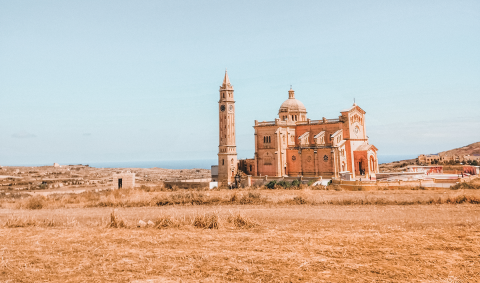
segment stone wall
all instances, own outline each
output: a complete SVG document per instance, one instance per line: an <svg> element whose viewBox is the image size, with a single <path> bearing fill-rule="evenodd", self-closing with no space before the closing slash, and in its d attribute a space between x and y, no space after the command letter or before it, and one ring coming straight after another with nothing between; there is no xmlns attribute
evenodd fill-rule
<svg viewBox="0 0 480 283"><path fill-rule="evenodd" d="M134 188L135 186L135 173L119 173L121 174L117 174L113 175L113 187L116 189L125 188ZM121 188L120 185L120 181L118 180L121 180Z"/></svg>
<svg viewBox="0 0 480 283"><path fill-rule="evenodd" d="M181 189L190 189L205 188L209 188L210 184L210 181L187 182L183 181L166 181L165 183L164 181L164 186L168 188L177 187Z"/></svg>

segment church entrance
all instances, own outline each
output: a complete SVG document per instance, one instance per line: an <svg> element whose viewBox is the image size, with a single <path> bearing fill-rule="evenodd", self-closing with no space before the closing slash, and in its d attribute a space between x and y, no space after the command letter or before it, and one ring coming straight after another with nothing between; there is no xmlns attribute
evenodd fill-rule
<svg viewBox="0 0 480 283"><path fill-rule="evenodd" d="M361 175L365 175L365 170L364 166L363 161L359 161L358 164L359 174Z"/></svg>

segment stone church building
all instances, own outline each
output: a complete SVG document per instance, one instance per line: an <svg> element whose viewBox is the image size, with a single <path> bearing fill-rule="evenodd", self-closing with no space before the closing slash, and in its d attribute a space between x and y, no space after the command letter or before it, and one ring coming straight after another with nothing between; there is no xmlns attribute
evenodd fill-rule
<svg viewBox="0 0 480 283"><path fill-rule="evenodd" d="M375 179L375 175L378 171L377 148L369 143L366 133L365 118L365 111L356 104L340 112L340 116L335 119L327 119L313 120L307 117L307 110L303 103L296 99L294 90L290 89L288 93L288 99L283 102L279 109L278 116L274 121L264 122L255 121L255 151L254 158L250 159L237 160L235 140L235 102L233 96L234 91L226 72L224 80L220 89L219 112L219 153L218 178L220 182L232 183L238 169L251 176L292 177L318 177L337 178L341 177Z"/></svg>

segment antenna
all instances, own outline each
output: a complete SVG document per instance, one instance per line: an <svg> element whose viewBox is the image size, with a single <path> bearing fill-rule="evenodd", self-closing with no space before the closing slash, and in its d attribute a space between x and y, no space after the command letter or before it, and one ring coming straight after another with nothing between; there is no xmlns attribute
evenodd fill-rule
<svg viewBox="0 0 480 283"><path fill-rule="evenodd" d="M290 85L290 89L292 89L292 85Z"/></svg>

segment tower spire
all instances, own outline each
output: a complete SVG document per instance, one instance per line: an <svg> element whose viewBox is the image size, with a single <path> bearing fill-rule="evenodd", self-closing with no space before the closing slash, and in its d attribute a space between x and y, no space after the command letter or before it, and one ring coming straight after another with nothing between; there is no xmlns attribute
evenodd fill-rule
<svg viewBox="0 0 480 283"><path fill-rule="evenodd" d="M234 181L234 177L238 169L235 136L235 111L234 90L230 82L227 71L226 69L223 83L219 90L220 94L219 107L219 141L218 164L218 179L220 186L225 186L230 184Z"/></svg>
<svg viewBox="0 0 480 283"><path fill-rule="evenodd" d="M223 79L223 85L226 86L230 85L230 81L228 75L227 68L225 71L224 81Z"/></svg>

